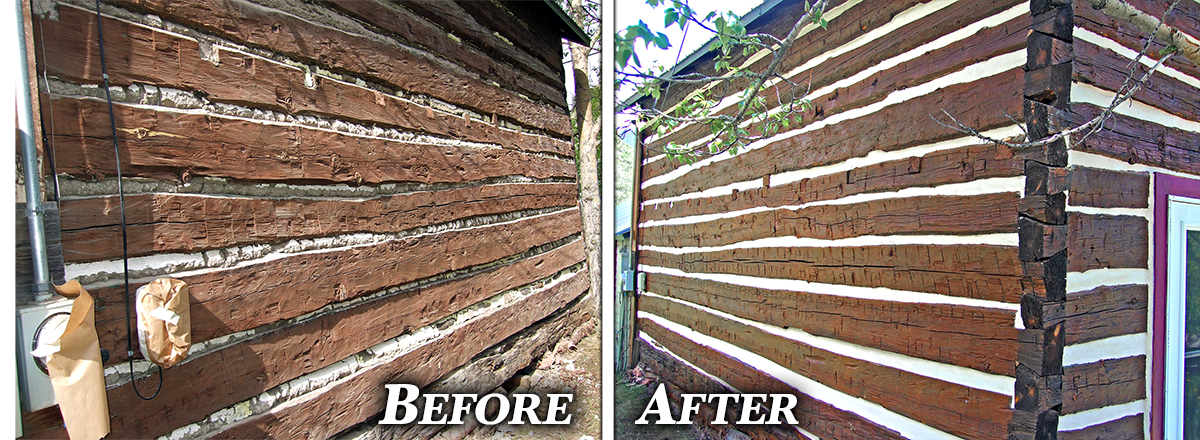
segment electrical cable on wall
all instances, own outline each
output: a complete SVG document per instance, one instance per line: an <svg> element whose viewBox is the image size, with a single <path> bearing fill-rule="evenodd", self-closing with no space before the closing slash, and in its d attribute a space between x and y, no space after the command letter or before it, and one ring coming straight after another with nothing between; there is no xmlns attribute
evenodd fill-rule
<svg viewBox="0 0 1200 440"><path fill-rule="evenodd" d="M110 124L116 161L116 170L121 222L123 257L126 327L127 339L127 355L130 368L131 384L136 395L143 400L150 400L157 396L162 389L163 381L163 367L159 365L159 379L155 393L148 397L143 396L138 389L134 377L134 369L132 341L131 314L132 309L129 277L127 227L123 186L123 179L120 161L120 153L115 122L115 114L109 88L109 77L106 70L105 51L102 27L102 18L100 10L100 1L96 0L97 33L99 44L100 64L110 119Z"/></svg>

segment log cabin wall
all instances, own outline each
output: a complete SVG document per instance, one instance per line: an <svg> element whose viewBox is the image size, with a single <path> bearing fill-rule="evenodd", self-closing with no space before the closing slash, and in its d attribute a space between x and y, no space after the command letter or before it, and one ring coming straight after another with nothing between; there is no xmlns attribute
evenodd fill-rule
<svg viewBox="0 0 1200 440"><path fill-rule="evenodd" d="M155 437L326 438L382 412L385 381L444 387L455 380L487 393L590 319L574 160L563 78L561 34L538 4L251 1L244 0L124 1L100 5L126 195L132 287L166 275L190 284L193 348L188 361L165 371L162 394L147 403L134 396L126 362L121 233L108 109L102 90L94 3L82 0L35 1L34 33L44 119L61 184L61 227L67 278L79 278L97 299L97 324L102 346L112 352L106 371L113 438ZM54 407L24 417L27 438L65 437ZM157 377L137 381L144 394L153 391ZM138 354L135 369L148 370Z"/></svg>
<svg viewBox="0 0 1200 440"><path fill-rule="evenodd" d="M799 395L799 427L736 426L756 438L792 438L810 434L822 438L1004 438L1010 434L1018 376L1016 364L1024 324L1020 317L1023 290L1028 281L1020 255L1019 220L1025 188L1026 156L1037 154L988 143L935 123L930 117L944 110L995 138L1020 137L1028 34L1033 22L1029 1L834 1L827 9L829 30L812 29L800 37L780 72L809 88L814 109L803 122L733 156L723 155L683 166L651 151L669 142L704 143L707 128L689 127L650 137L642 171L638 262L647 279L638 306L640 360L661 375L672 392L712 392L728 387L744 392L789 392ZM783 2L750 24L748 30L783 36L801 14L802 2ZM677 88L667 92L661 106L668 108L692 90ZM688 71L712 72L712 56L701 57ZM740 57L732 63L765 66L769 59Z"/></svg>
<svg viewBox="0 0 1200 440"><path fill-rule="evenodd" d="M1048 381L1049 395L1060 394L1056 430L1060 439L1126 439L1150 437L1152 357L1150 351L1152 314L1148 305L1153 286L1152 256L1155 230L1153 223L1155 175L1166 174L1196 178L1200 173L1200 67L1178 56L1161 66L1148 84L1106 122L1104 130L1082 140L1074 139L1052 146L1047 155L1053 157L1028 175L1027 194L1044 194L1039 227L1047 238L1045 255L1059 254L1056 270L1065 272L1064 295L1047 305L1031 300L1046 328L1061 328L1059 361L1062 382ZM1085 0L1056 5L1034 3L1035 13L1041 13L1046 26L1037 28L1039 44L1031 38L1031 63L1037 58L1043 61L1030 89L1030 129L1047 134L1077 125L1095 117L1108 105L1128 74L1128 66L1145 44L1145 33L1093 9ZM1180 1L1164 22L1195 38L1200 37L1200 3ZM1127 3L1150 15L1162 18L1171 1L1131 0ZM1136 71L1140 77L1158 57L1161 46L1154 44Z"/></svg>

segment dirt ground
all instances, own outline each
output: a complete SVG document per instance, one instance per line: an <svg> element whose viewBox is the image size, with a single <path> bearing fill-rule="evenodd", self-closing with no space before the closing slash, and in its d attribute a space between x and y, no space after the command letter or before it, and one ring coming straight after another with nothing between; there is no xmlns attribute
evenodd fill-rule
<svg viewBox="0 0 1200 440"><path fill-rule="evenodd" d="M519 377L520 384L516 391L542 394L551 393L574 392L574 400L567 408L572 417L571 424L554 426L542 425L527 425L465 426L461 429L442 432L436 438L443 439L503 440L508 439L559 440L592 440L601 438L601 357L599 328L579 341L576 345L545 356L532 373ZM462 430L473 429L463 437ZM544 410L539 410L538 414L544 414Z"/></svg>

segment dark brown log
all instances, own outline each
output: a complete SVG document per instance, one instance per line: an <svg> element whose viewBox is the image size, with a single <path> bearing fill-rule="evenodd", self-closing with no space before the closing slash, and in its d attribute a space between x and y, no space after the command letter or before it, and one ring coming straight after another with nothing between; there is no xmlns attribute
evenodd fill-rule
<svg viewBox="0 0 1200 440"><path fill-rule="evenodd" d="M1117 114L1114 114L1105 121L1105 130L1094 134L1081 142L1072 142L1072 149L1111 157L1133 164L1142 164L1195 174L1200 174L1200 144L1195 141L1196 137L1195 133ZM1093 105L1076 103L1072 105L1071 111L1055 111L1050 116L1051 121L1055 126L1069 127L1087 122L1100 114L1102 109Z"/></svg>
<svg viewBox="0 0 1200 440"><path fill-rule="evenodd" d="M1044 329L1026 329L1019 332L1020 345L1017 355L1017 362L1021 365L1027 367L1035 374L1042 377L1057 375L1061 375L1063 370L1062 359L1065 342L1065 322L1061 322Z"/></svg>
<svg viewBox="0 0 1200 440"><path fill-rule="evenodd" d="M473 141L498 143L508 148L530 151L544 151L566 156L573 155L570 142L549 137L524 134L435 110L431 107L392 95L338 81L319 79L314 88L305 87L305 74L302 70L238 52L221 51L219 65L201 58L199 46L195 41L107 17L103 22L106 33L107 68L111 85L128 85L134 82L203 93L209 101L239 104L296 114L311 114L390 127ZM64 80L96 84L101 83L98 48L94 40L96 22L94 14L71 7L61 7L59 21L34 19L39 32L54 37L40 40L46 47L37 54L55 54L39 60L41 69Z"/></svg>
<svg viewBox="0 0 1200 440"><path fill-rule="evenodd" d="M1026 196L1046 196L1062 193L1070 189L1070 173L1068 169L1056 166L1050 166L1046 164L1034 161L1025 161L1025 171L1026 181L1025 192Z"/></svg>
<svg viewBox="0 0 1200 440"><path fill-rule="evenodd" d="M1066 318L1065 305L1063 301L1052 302L1044 300L1036 294L1024 294L1021 300L1021 315L1025 328L1032 329L1043 329L1059 323Z"/></svg>
<svg viewBox="0 0 1200 440"><path fill-rule="evenodd" d="M767 188L737 192L729 195L676 201L646 206L643 211L646 220L660 220L666 218L734 211L759 206L775 207L830 200L858 194L892 191L913 187L925 187L966 182L976 179L1019 176L1022 171L1022 160L1015 157L1008 147L996 144L988 144L936 152L920 157L901 159L857 168L848 172L831 174ZM648 200L682 194L671 185L649 187L643 192Z"/></svg>
<svg viewBox="0 0 1200 440"><path fill-rule="evenodd" d="M1059 413L1054 408L1038 413L1034 413L1017 410L1012 411L1013 418L1010 424L1008 440L1053 440L1057 438Z"/></svg>
<svg viewBox="0 0 1200 440"><path fill-rule="evenodd" d="M787 328L796 328L812 334L946 364L956 365L1002 375L1013 376L1018 330L1013 327L1013 315L1011 311L958 306L857 299L799 292L761 289L655 274L647 274L647 291L712 308L743 318ZM944 337L951 333L960 336L952 338Z"/></svg>
<svg viewBox="0 0 1200 440"><path fill-rule="evenodd" d="M1019 248L1019 254L1022 261L1030 262L1048 258L1061 251L1067 247L1067 225L1059 225L1045 224L1027 217L1021 217L1018 222Z"/></svg>
<svg viewBox="0 0 1200 440"><path fill-rule="evenodd" d="M886 245L888 246L777 248L757 248L679 255L643 250L638 264L679 269L689 273L720 273L865 287L881 287L900 290L925 292L1013 303L1020 299L1016 294L1021 288L1021 267L1014 247L971 245L940 246L922 245Z"/></svg>
<svg viewBox="0 0 1200 440"><path fill-rule="evenodd" d="M192 337L194 343L305 314L331 304L436 275L502 259L578 233L580 222L577 210L564 212L506 224L399 239L371 246L363 246L328 252L302 254L257 264L178 277L190 286ZM125 346L124 289L116 286L94 289L90 291L97 300L97 328L102 347ZM123 351L113 350L109 363L114 364L126 358Z"/></svg>
<svg viewBox="0 0 1200 440"><path fill-rule="evenodd" d="M1092 363L1065 367L1063 378L1063 414L1071 414L1094 409L1131 402L1145 398L1146 392L1146 357L1142 355L1118 359L1107 359Z"/></svg>
<svg viewBox="0 0 1200 440"><path fill-rule="evenodd" d="M1023 262L1023 273L1025 277L1023 293L1033 295L1043 301L1058 302L1066 299L1066 292L1067 254L1066 250L1062 250L1048 259L1030 262Z"/></svg>
<svg viewBox="0 0 1200 440"><path fill-rule="evenodd" d="M1137 414L1106 422L1078 430L1059 432L1058 438L1062 440L1136 440L1144 438L1144 414Z"/></svg>
<svg viewBox="0 0 1200 440"><path fill-rule="evenodd" d="M1088 0L1074 0L1075 19L1078 26L1110 39L1135 52L1141 52L1148 35L1125 20L1107 15L1103 11L1093 8ZM1200 7L1193 3L1178 2L1170 15L1163 16L1171 2L1152 0L1129 0L1125 2L1135 8L1155 17L1162 19L1164 23L1182 31L1194 37L1200 35ZM1163 64L1195 78L1200 78L1200 67L1177 55ZM1155 39L1151 44L1145 56L1152 61L1161 58L1160 52L1165 46Z"/></svg>
<svg viewBox="0 0 1200 440"><path fill-rule="evenodd" d="M1065 108L1070 104L1071 100L1070 96L1072 63L1064 63L1027 71L1025 75L1024 96L1028 99L1059 108Z"/></svg>
<svg viewBox="0 0 1200 440"><path fill-rule="evenodd" d="M579 272L568 281L463 326L447 336L418 348L389 363L375 367L330 387L304 401L241 421L216 435L225 438L327 438L375 414L382 412L387 395L381 383L403 383L424 386L462 366L485 349L534 324L562 308L587 291L588 284L585 272ZM586 304L576 301L572 307L588 308ZM349 400L357 404L346 405Z"/></svg>
<svg viewBox="0 0 1200 440"><path fill-rule="evenodd" d="M747 325L724 319L678 303L651 297L643 297L639 304L640 309L680 324L706 335L725 341L762 356L794 372L854 397L861 398L927 425L955 435L972 438L999 438L1006 432L1010 400L1009 396L978 390L818 349ZM912 390L926 390L930 392L913 393Z"/></svg>
<svg viewBox="0 0 1200 440"><path fill-rule="evenodd" d="M562 47L548 42L555 41L560 41L561 37L555 35L548 29L543 29L530 26L518 17L514 20L513 2L493 2L477 1L475 2L462 2L458 5L481 23L486 23L488 28L512 44L537 57L544 63L550 66L560 66L563 61ZM414 2L398 2L393 0L392 3L405 7Z"/></svg>
<svg viewBox="0 0 1200 440"><path fill-rule="evenodd" d="M1110 208L1147 208L1149 203L1150 188L1149 184L1150 180L1149 175L1145 173L1125 172L1076 166L1071 169L1070 178L1070 202L1071 206Z"/></svg>
<svg viewBox="0 0 1200 440"><path fill-rule="evenodd" d="M241 0L209 0L185 3L168 2L163 0L139 0L124 5L154 13L163 18L212 33L249 46L260 47L304 61L314 62L334 70L374 79L405 91L427 95L486 114L494 113L527 126L540 128L564 137L571 135L568 115L564 108L532 102L512 91L504 90L467 74L458 72L411 51L302 19L296 16ZM560 40L545 43L559 46ZM311 44L317 40L323 44Z"/></svg>
<svg viewBox="0 0 1200 440"><path fill-rule="evenodd" d="M1149 263L1148 248L1149 233L1147 220L1141 217L1088 214L1072 212L1068 214L1067 248L1068 252L1068 271L1079 272L1102 268L1147 268Z"/></svg>
<svg viewBox="0 0 1200 440"><path fill-rule="evenodd" d="M939 196L886 199L852 204L815 206L796 210L777 210L743 215L733 218L691 224L660 226L644 229L643 245L672 246L715 246L768 237L791 236L825 239L837 239L867 235L922 234L977 234L1014 232L1018 198L1015 193L997 193L974 196Z"/></svg>
<svg viewBox="0 0 1200 440"><path fill-rule="evenodd" d="M147 194L127 196L125 213L128 225L129 256L168 252L188 253L233 246L357 232L390 233L477 217L525 210L572 206L576 204L577 186L570 183L492 185L379 197L365 200L217 197L177 194ZM62 205L68 221L63 230L66 262L80 262L121 258L122 253L119 204L115 196L65 200Z"/></svg>
<svg viewBox="0 0 1200 440"><path fill-rule="evenodd" d="M1044 2L1039 1L1040 5L1031 5L1031 11L1033 19L1030 29L1069 43L1073 41L1072 31L1074 26L1075 13L1070 3L1051 0L1048 5Z"/></svg>
<svg viewBox="0 0 1200 440"><path fill-rule="evenodd" d="M1020 200L1019 213L1023 216L1028 217L1040 223L1056 224L1064 224L1066 221L1066 211L1067 193L1060 192L1056 194L1047 196L1027 195Z"/></svg>
<svg viewBox="0 0 1200 440"><path fill-rule="evenodd" d="M811 102L813 109L803 113L804 122L790 128L798 128L845 111L878 102L893 92L926 83L975 63L1018 50L1025 46L1029 16L1022 15L1007 23L983 29L966 39L923 54L919 57L883 71L852 85L840 88L822 97L815 97ZM969 23L1011 7L1003 2L976 2L951 5L855 50L826 61L792 80L802 84L800 92L807 88L815 90L857 73L891 57L948 33ZM661 148L668 142L685 144L712 134L707 126L695 124L675 131L654 142L651 147ZM789 82L782 82L759 92L761 96L772 97L783 96L785 103L793 91ZM742 90L751 87L749 80L734 80L724 85L731 91ZM737 112L737 105L715 113L732 116ZM831 48L826 40L814 46ZM882 7L876 7L867 14L877 13ZM768 98L768 102L778 105L777 99ZM826 31L813 32L823 38ZM759 63L763 69L769 57ZM808 60L797 60L797 65Z"/></svg>
<svg viewBox="0 0 1200 440"><path fill-rule="evenodd" d="M1075 57L1073 52L1072 43L1062 40L1041 32L1033 32L1028 34L1027 47L1027 59L1026 70L1031 71L1072 61Z"/></svg>
<svg viewBox="0 0 1200 440"><path fill-rule="evenodd" d="M1066 302L1065 311L1068 318L1066 344L1078 344L1110 337L1144 332L1147 328L1148 289L1147 285L1124 285L1122 286L1103 286L1088 291L1069 294Z"/></svg>
<svg viewBox="0 0 1200 440"><path fill-rule="evenodd" d="M423 47L429 52L451 60L459 66L474 72L479 76L538 97L559 106L566 106L562 66L551 67L544 64L493 35L491 30L476 22L468 15L448 2L414 2L409 5L442 5L436 8L439 13L445 14L447 20L438 22L437 26L401 8L391 6L379 1L365 1L329 0L332 6L391 35L395 35ZM447 31L460 40L447 38Z"/></svg>
<svg viewBox="0 0 1200 440"><path fill-rule="evenodd" d="M121 140L123 173L127 177L147 177L178 181L199 175L255 181L278 181L360 183L410 182L464 182L492 177L519 175L538 178L575 177L575 164L562 159L498 148L432 145L351 135L300 126L270 125L244 119L149 110L118 105L114 107ZM54 99L57 172L96 178L115 174L108 110L102 101Z"/></svg>
<svg viewBox="0 0 1200 440"><path fill-rule="evenodd" d="M1014 410L1034 414L1039 414L1058 406L1062 404L1062 375L1055 375L1043 376L1032 370L1025 365L1017 365L1016 372Z"/></svg>
<svg viewBox="0 0 1200 440"><path fill-rule="evenodd" d="M757 149L740 153L735 157L709 164L677 178L669 183L676 192L685 193L742 181L756 179L769 174L830 164L865 155L872 151L893 151L924 144L962 137L962 132L931 122L930 116L946 111L963 123L982 131L1005 126L1014 123L1004 114L1017 115L1023 102L1018 96L994 96L992 90L1019 90L1023 81L1022 70L1018 68L970 83L947 86L939 92L919 97L882 109L868 116L841 122L807 134L779 141Z"/></svg>
<svg viewBox="0 0 1200 440"><path fill-rule="evenodd" d="M903 439L898 433L866 419L859 415L838 409L811 396L802 394L782 382L743 362L714 350L687 340L647 319L639 319L639 326L646 333L682 359L725 381L743 393L791 393L799 398L796 414L800 427L824 438L855 439ZM639 344L649 360L665 359L675 362L669 355L655 355L657 350L639 338ZM691 367L676 364L669 370L659 367L670 380L685 375L676 372L682 371L692 374Z"/></svg>
<svg viewBox="0 0 1200 440"><path fill-rule="evenodd" d="M1086 42L1081 41L1074 44L1077 56L1072 74L1073 81L1094 85L1105 90L1118 91L1132 72L1129 65L1132 61L1111 51ZM1195 86L1185 83L1159 72L1136 93L1136 100L1188 120L1200 122L1200 100L1179 98L1200 95ZM1139 63L1132 68L1133 79L1139 79L1149 72L1149 67Z"/></svg>

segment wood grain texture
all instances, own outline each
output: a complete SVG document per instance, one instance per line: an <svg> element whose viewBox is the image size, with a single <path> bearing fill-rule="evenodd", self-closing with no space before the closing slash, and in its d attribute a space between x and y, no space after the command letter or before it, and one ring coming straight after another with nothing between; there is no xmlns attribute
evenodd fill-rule
<svg viewBox="0 0 1200 440"><path fill-rule="evenodd" d="M487 123L435 111L429 106L378 91L316 76L316 87L305 87L305 71L242 53L226 50L219 53L221 62L215 65L202 57L197 41L118 20L105 18L107 66L111 85L146 84L202 93L211 102L231 103L295 114L317 115L471 141L496 143L508 148L526 151L540 151L569 156L574 152L569 141L542 136L523 134ZM94 14L71 7L61 7L58 21L35 18L36 31L55 37L41 40L46 46L44 52L55 56L39 58L39 67L62 80L96 84L101 83L98 49L94 43L96 21Z"/></svg>
<svg viewBox="0 0 1200 440"><path fill-rule="evenodd" d="M1165 168L1171 170L1200 175L1200 143L1196 142L1197 137L1196 133L1115 114L1105 121L1105 130L1095 134L1080 142L1073 142L1071 146L1072 150L1084 151L1114 158L1132 164L1140 164ZM1076 103L1072 105L1071 111L1056 111L1051 115L1052 123L1055 127L1068 127L1081 124L1099 115L1103 109L1092 105Z"/></svg>
<svg viewBox="0 0 1200 440"><path fill-rule="evenodd" d="M164 0L141 0L127 3L126 7L149 11L163 18L214 34L248 46L264 48L302 61L311 61L335 71L373 79L406 91L426 95L487 114L494 113L527 126L540 128L565 138L571 136L569 118L564 108L533 102L515 92L496 87L463 71L441 64L414 52L364 36L356 35L244 0L210 0L184 3L168 2ZM558 39L543 43L559 47ZM323 44L312 44L316 40Z"/></svg>
<svg viewBox="0 0 1200 440"><path fill-rule="evenodd" d="M786 384L739 360L681 337L652 321L642 318L638 320L639 328L682 359L725 381L742 393L789 393L797 396L799 401L795 414L800 427L824 438L853 439L896 439L903 438L896 432L853 413L839 409L814 397L803 394ZM637 344L648 360L659 364L657 370L670 380L683 380L698 374L690 368L659 352L639 338Z"/></svg>
<svg viewBox="0 0 1200 440"><path fill-rule="evenodd" d="M378 366L332 386L304 401L242 421L217 435L226 438L326 438L383 410L386 397L382 383L404 383L424 386L462 366L485 349L553 314L587 291L588 284L586 274L581 272L566 282L546 291L538 293L515 304L473 321L438 340L420 347L387 364ZM574 302L576 306L588 307L581 302ZM358 402L348 406L347 401Z"/></svg>
<svg viewBox="0 0 1200 440"><path fill-rule="evenodd" d="M1150 188L1150 179L1149 174L1143 173L1118 171L1077 166L1070 169L1070 190L1069 201L1072 206L1110 208L1147 208L1149 204Z"/></svg>
<svg viewBox="0 0 1200 440"><path fill-rule="evenodd" d="M887 199L849 204L816 206L792 210L777 210L740 215L736 217L697 223L643 228L644 239L640 244L671 247L692 246L717 246L770 237L792 236L822 239L837 239L870 235L920 234L925 235L966 235L1017 232L1016 221L1019 196L1015 193L999 193L974 196L940 196Z"/></svg>
<svg viewBox="0 0 1200 440"><path fill-rule="evenodd" d="M114 107L122 154L122 169L126 177L146 177L172 181L186 181L188 177L198 175L253 181L285 181L303 183L465 182L492 177L519 175L536 178L575 177L575 166L572 162L547 156L498 148L425 144L418 141L404 141L352 135L307 127L269 124L253 120L152 110L118 105ZM100 100L54 99L56 158L59 172L82 178L97 178L116 174L107 106Z"/></svg>
<svg viewBox="0 0 1200 440"><path fill-rule="evenodd" d="M221 197L178 194L144 194L127 196L125 213L128 226L129 256L137 256L168 252L188 253L228 247L349 233L391 233L482 216L527 210L574 206L577 202L577 186L572 183L501 184L377 197L364 200L332 199ZM66 262L81 262L121 258L120 208L116 196L65 200L62 205L70 222L63 227Z"/></svg>
<svg viewBox="0 0 1200 440"><path fill-rule="evenodd" d="M971 245L937 246L928 245L886 245L878 246L793 248L756 248L678 255L642 250L640 264L678 269L684 272L730 274L863 287L877 287L1014 303L1019 300L1021 267L1014 247Z"/></svg>
<svg viewBox="0 0 1200 440"><path fill-rule="evenodd" d="M1063 414L1071 414L1089 410L1127 403L1146 398L1146 357L1143 355L1118 359L1107 359L1092 363L1065 367L1063 378Z"/></svg>
<svg viewBox="0 0 1200 440"><path fill-rule="evenodd" d="M176 277L188 283L190 289L193 343L302 315L331 304L436 275L502 259L578 233L581 225L577 209L505 224L398 239L377 244L316 253L306 253L232 268ZM124 288L114 286L89 290L97 300L97 328L102 347L123 346L125 341ZM115 350L108 364L119 362L126 357Z"/></svg>
<svg viewBox="0 0 1200 440"><path fill-rule="evenodd" d="M736 156L700 167L671 181L670 185L674 192L685 193L741 181L752 180L780 172L838 163L850 158L864 156L872 151L890 151L962 137L962 133L932 122L929 116L945 110L962 122L980 130L988 130L1013 124L1004 114L1015 115L1021 112L1022 100L1016 95L995 96L992 90L1018 90L1023 82L1022 69L1018 68L969 83L945 86L939 92L918 97L878 110L870 115L837 123L812 132L771 143L754 150L741 152Z"/></svg>
<svg viewBox="0 0 1200 440"><path fill-rule="evenodd" d="M736 191L728 195L682 200L645 206L641 209L645 220L660 220L670 218L735 211L760 206L775 207L832 200L853 195L896 191L906 188L925 187L968 182L977 179L1020 176L1023 169L1023 162L1007 147L996 143L936 152L919 157L901 159L855 168L851 170L805 179L787 184L752 190ZM649 187L643 191L647 200L678 195L671 185Z"/></svg>
<svg viewBox="0 0 1200 440"><path fill-rule="evenodd" d="M1076 57L1072 72L1072 80L1093 85L1114 92L1120 89L1130 74L1129 63L1132 61L1107 49L1096 46L1085 41L1078 41L1073 44ZM1193 99L1180 99L1181 97L1200 96L1195 87L1160 73L1154 75L1154 81L1149 81L1137 92L1136 100L1188 120L1200 122L1200 101ZM1134 78L1140 78L1150 71L1148 67L1139 63L1134 69Z"/></svg>
<svg viewBox="0 0 1200 440"><path fill-rule="evenodd" d="M1106 422L1075 431L1062 431L1058 432L1058 438L1064 440L1136 440L1144 438L1144 415L1137 414Z"/></svg>
<svg viewBox="0 0 1200 440"><path fill-rule="evenodd" d="M1068 271L1077 272L1103 268L1147 268L1149 259L1148 251L1149 229L1148 221L1142 217L1088 214L1073 212L1068 214L1068 237L1067 241L1068 257Z"/></svg>
<svg viewBox="0 0 1200 440"><path fill-rule="evenodd" d="M1087 0L1073 0L1076 22L1078 26L1110 39L1135 52L1140 52L1146 41L1146 33L1136 28L1124 20L1108 16L1101 11L1093 8ZM1153 16L1163 18L1165 23L1179 29L1195 38L1200 34L1200 6L1193 3L1179 2L1168 17L1163 15L1170 3L1159 0L1128 0L1130 5ZM1180 57L1174 57L1163 64L1196 78L1200 78L1200 67ZM1159 51L1165 47L1159 42L1152 42L1146 55L1151 60L1160 59Z"/></svg>
<svg viewBox="0 0 1200 440"><path fill-rule="evenodd" d="M1144 285L1123 285L1121 286L1103 286L1087 291L1068 294L1065 306L1065 315L1068 320L1066 340L1067 344L1078 344L1111 337L1145 332L1148 328L1148 287Z"/></svg>
<svg viewBox="0 0 1200 440"><path fill-rule="evenodd" d="M955 435L972 438L1001 438L1006 431L1011 397L938 380L816 348L743 324L721 318L675 302L652 297L642 297L639 304L640 309L683 325L698 332L727 342L762 356L796 373L849 395L866 400L930 426ZM916 394L912 390L924 390Z"/></svg>
<svg viewBox="0 0 1200 440"><path fill-rule="evenodd" d="M799 292L762 289L655 274L647 274L647 291L722 311L746 319L786 328L795 328L815 335L941 363L961 366L1000 375L1012 376L1018 340L1011 311L933 304L923 304L850 298Z"/></svg>

